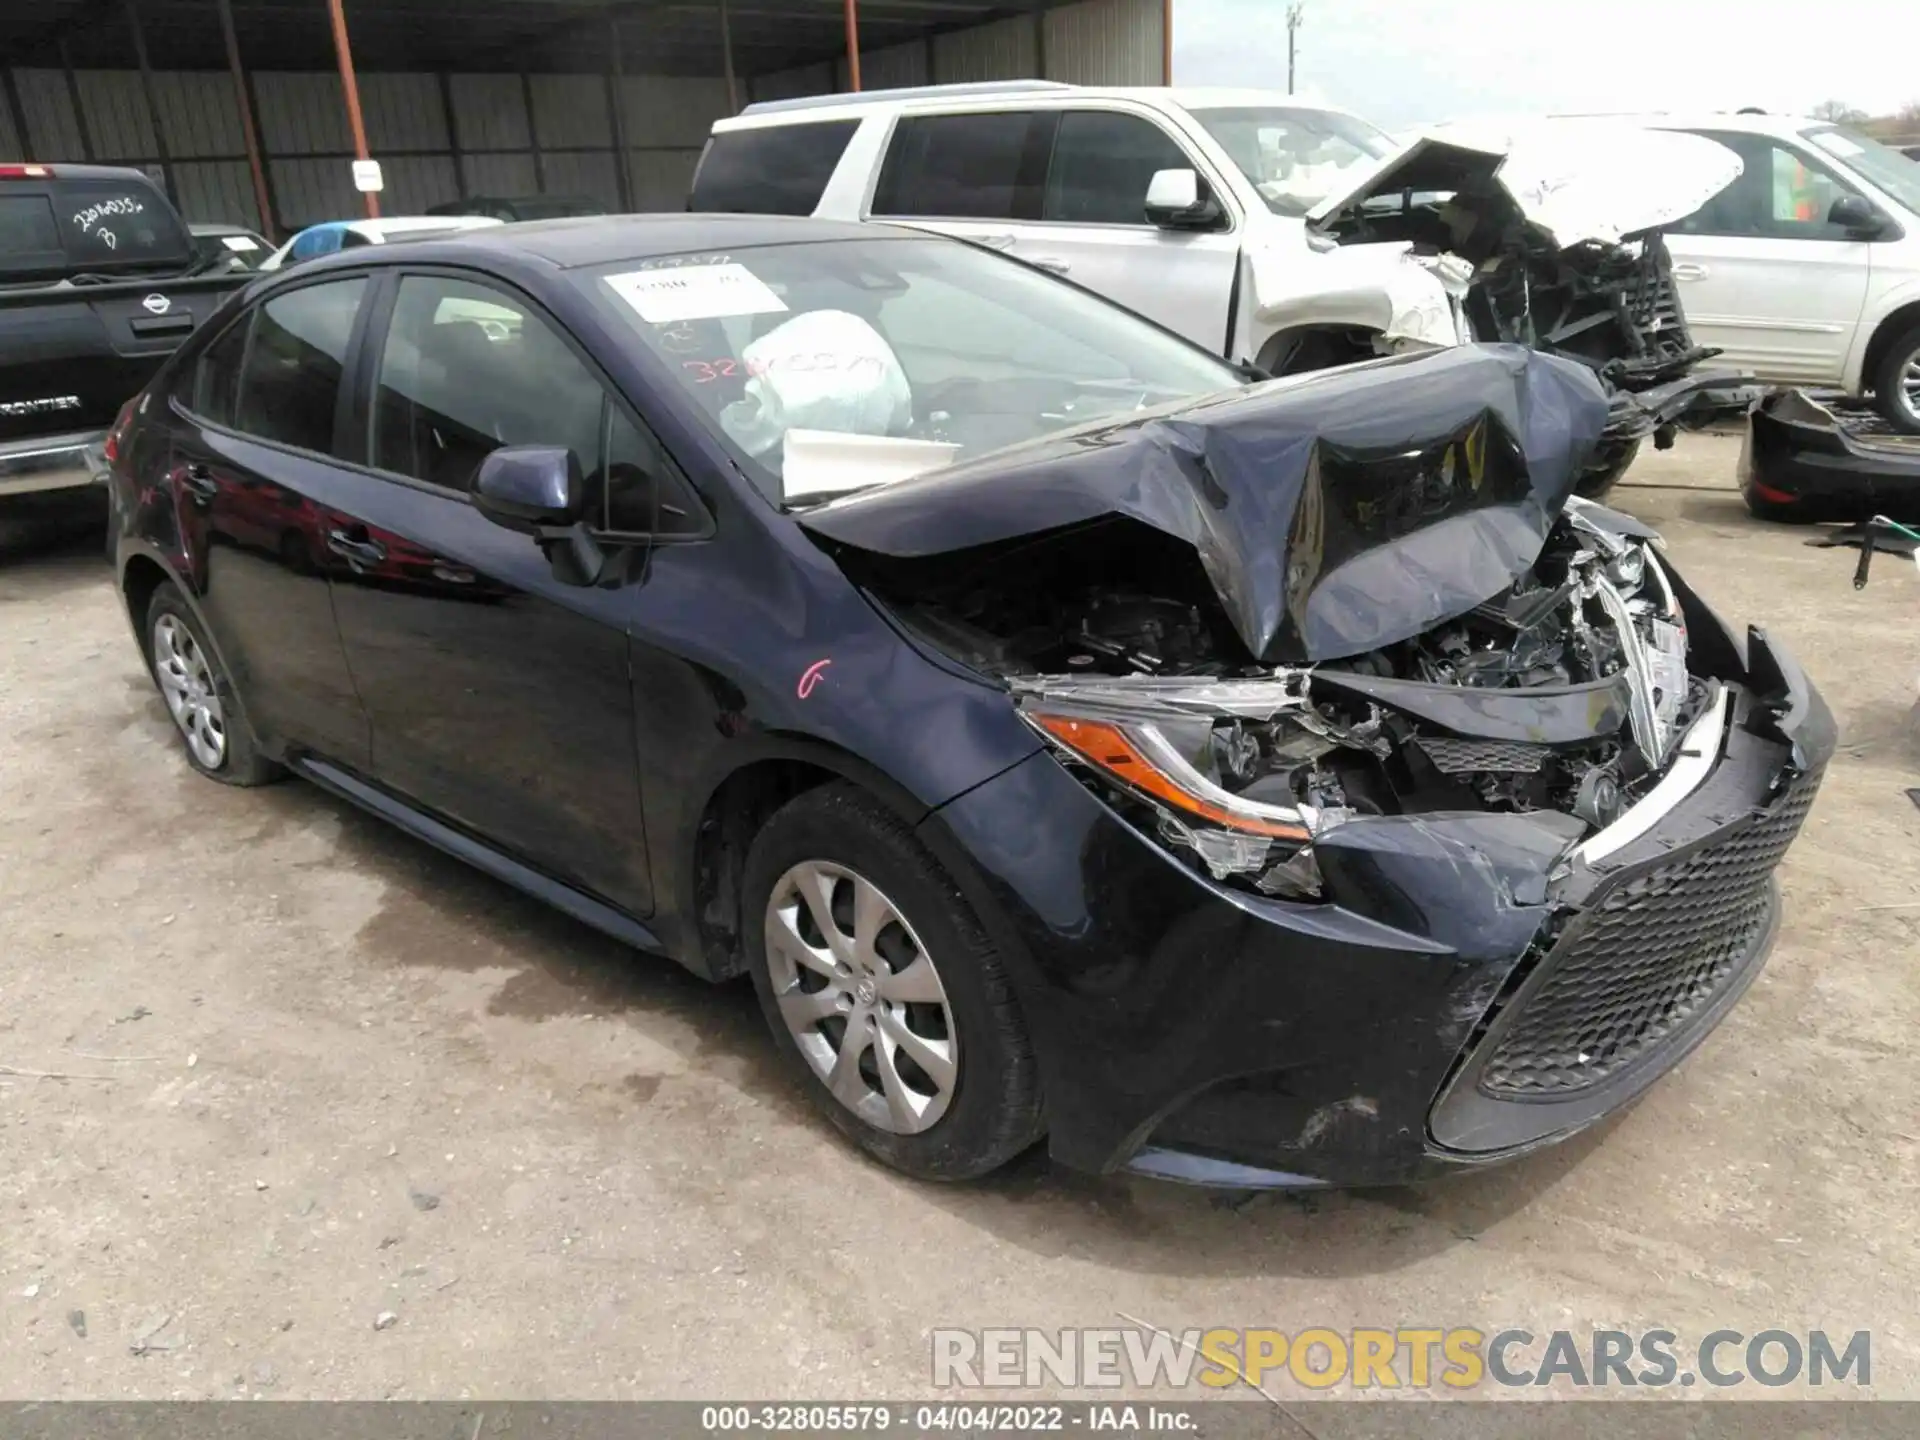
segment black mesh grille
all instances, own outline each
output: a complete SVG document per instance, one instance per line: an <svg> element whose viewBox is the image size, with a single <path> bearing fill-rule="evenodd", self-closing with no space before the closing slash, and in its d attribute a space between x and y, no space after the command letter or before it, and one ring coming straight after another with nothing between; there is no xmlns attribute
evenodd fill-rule
<svg viewBox="0 0 1920 1440"><path fill-rule="evenodd" d="M1527 743L1423 736L1418 741L1420 748L1440 771L1447 774L1486 772L1511 773L1537 773L1550 752L1547 746Z"/></svg>
<svg viewBox="0 0 1920 1440"><path fill-rule="evenodd" d="M1600 1083L1686 1027L1743 968L1769 919L1768 877L1796 835L1820 783L1819 773L1800 777L1765 811L1677 860L1624 872L1586 908L1572 918L1515 1003L1522 1007L1502 1034L1480 1076L1480 1089L1497 1097L1551 1098Z"/></svg>

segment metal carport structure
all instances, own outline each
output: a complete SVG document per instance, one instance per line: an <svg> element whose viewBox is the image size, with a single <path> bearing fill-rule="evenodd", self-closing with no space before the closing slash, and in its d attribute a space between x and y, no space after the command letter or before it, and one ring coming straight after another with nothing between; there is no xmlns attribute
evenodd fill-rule
<svg viewBox="0 0 1920 1440"><path fill-rule="evenodd" d="M361 212L348 166L358 149L350 102L357 98L366 150L384 166L386 210L402 214L473 194L583 193L617 209L679 208L710 122L754 100L844 90L1035 76L1088 83L1163 83L1168 74L1171 0L12 0L0 8L0 159L132 164L156 173L191 219L246 223L274 232ZM335 39L335 8L349 37L350 73Z"/></svg>

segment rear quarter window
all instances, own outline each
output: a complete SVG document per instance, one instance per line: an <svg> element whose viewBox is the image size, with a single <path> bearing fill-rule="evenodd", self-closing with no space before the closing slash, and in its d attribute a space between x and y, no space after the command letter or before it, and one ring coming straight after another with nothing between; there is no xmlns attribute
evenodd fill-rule
<svg viewBox="0 0 1920 1440"><path fill-rule="evenodd" d="M727 130L710 137L694 178L688 209L698 212L809 215L814 211L859 122L845 120Z"/></svg>

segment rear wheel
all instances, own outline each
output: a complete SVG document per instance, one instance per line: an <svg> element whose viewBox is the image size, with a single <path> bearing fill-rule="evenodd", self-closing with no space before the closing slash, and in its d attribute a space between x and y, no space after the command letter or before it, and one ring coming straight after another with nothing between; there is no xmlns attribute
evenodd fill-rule
<svg viewBox="0 0 1920 1440"><path fill-rule="evenodd" d="M1906 434L1920 434L1920 326L1916 326L1897 337L1884 355L1873 379L1877 408L1892 426Z"/></svg>
<svg viewBox="0 0 1920 1440"><path fill-rule="evenodd" d="M169 582L157 587L148 606L146 629L149 664L162 697L180 735L188 761L199 773L222 783L244 787L265 784L278 777L280 768L257 754L236 693L179 590Z"/></svg>
<svg viewBox="0 0 1920 1440"><path fill-rule="evenodd" d="M841 1131L884 1162L918 1178L961 1181L988 1173L1033 1143L1042 1130L1037 1066L1001 960L954 884L905 824L863 791L844 783L804 793L777 813L757 836L747 862L743 900L750 970L777 1046L802 1073L812 1099Z"/></svg>

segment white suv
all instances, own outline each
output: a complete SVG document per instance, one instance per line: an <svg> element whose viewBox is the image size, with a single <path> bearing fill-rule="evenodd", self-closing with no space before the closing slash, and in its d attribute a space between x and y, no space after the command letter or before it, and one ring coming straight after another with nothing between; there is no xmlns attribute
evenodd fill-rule
<svg viewBox="0 0 1920 1440"><path fill-rule="evenodd" d="M1297 105L1268 92L1177 88L1095 88L1024 80L764 102L715 125L694 179L688 208L902 222L983 243L1076 281L1227 357L1279 371L1371 356L1404 340L1451 345L1466 337L1445 292L1400 244L1341 248L1309 231L1306 214L1322 200L1341 193L1397 148L1385 132L1338 110Z"/></svg>
<svg viewBox="0 0 1920 1440"><path fill-rule="evenodd" d="M1696 342L1721 348L1725 361L1777 383L1838 386L1855 395L1872 392L1885 418L1904 432L1920 433L1920 163L1855 131L1826 122L1748 112L1699 116L1645 115L1641 125L1704 135L1734 150L1745 163L1741 177L1666 234L1676 279Z"/></svg>

